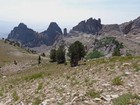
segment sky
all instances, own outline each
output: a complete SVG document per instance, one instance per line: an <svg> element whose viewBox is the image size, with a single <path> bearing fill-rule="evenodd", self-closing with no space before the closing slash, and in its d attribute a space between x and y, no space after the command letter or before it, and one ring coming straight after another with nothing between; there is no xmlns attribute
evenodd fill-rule
<svg viewBox="0 0 140 105"><path fill-rule="evenodd" d="M57 22L60 27L63 28L67 27L66 28L70 29L81 21L86 20L91 17L96 18L96 19L101 18L102 22L102 24L112 24L116 23L118 24L132 20L140 16L140 0L0 0L0 23L2 23L0 26L0 34L7 26L7 30L9 26L9 30L16 25L16 26L21 22L25 23L29 28L33 28L36 31L40 32L46 30L50 22Z"/></svg>

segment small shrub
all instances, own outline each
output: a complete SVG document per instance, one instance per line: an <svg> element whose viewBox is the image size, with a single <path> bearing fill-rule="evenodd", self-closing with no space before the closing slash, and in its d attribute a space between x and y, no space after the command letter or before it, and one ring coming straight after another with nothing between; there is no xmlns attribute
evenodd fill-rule
<svg viewBox="0 0 140 105"><path fill-rule="evenodd" d="M102 53L96 50L94 50L94 51L90 53L87 55L87 59L91 59L98 58L102 57L104 55Z"/></svg>
<svg viewBox="0 0 140 105"><path fill-rule="evenodd" d="M140 101L140 96L136 95L133 95L129 93L130 94L124 94L113 100L113 105L138 105Z"/></svg>
<svg viewBox="0 0 140 105"><path fill-rule="evenodd" d="M41 62L41 56L39 56L38 59L38 64L42 63Z"/></svg>
<svg viewBox="0 0 140 105"><path fill-rule="evenodd" d="M133 68L134 68L136 72L140 71L140 66L139 65L135 63L134 65L133 63Z"/></svg>
<svg viewBox="0 0 140 105"><path fill-rule="evenodd" d="M20 98L19 97L16 91L14 91L12 95L14 101L16 101Z"/></svg>
<svg viewBox="0 0 140 105"><path fill-rule="evenodd" d="M102 92L96 91L93 89L91 90L89 90L86 94L92 98L99 98L101 93Z"/></svg>
<svg viewBox="0 0 140 105"><path fill-rule="evenodd" d="M116 48L115 48L112 54L112 56L121 56L120 49Z"/></svg>
<svg viewBox="0 0 140 105"><path fill-rule="evenodd" d="M24 77L24 80L29 81L34 79L43 78L43 74L45 73L40 72L42 73L37 73L27 76Z"/></svg>
<svg viewBox="0 0 140 105"><path fill-rule="evenodd" d="M85 83L87 83L91 80L88 78L86 78L84 79Z"/></svg>
<svg viewBox="0 0 140 105"><path fill-rule="evenodd" d="M123 83L123 82L120 76L115 77L112 81L112 84L115 85L122 85Z"/></svg>
<svg viewBox="0 0 140 105"><path fill-rule="evenodd" d="M41 90L43 86L43 83L39 83L38 86L37 90Z"/></svg>

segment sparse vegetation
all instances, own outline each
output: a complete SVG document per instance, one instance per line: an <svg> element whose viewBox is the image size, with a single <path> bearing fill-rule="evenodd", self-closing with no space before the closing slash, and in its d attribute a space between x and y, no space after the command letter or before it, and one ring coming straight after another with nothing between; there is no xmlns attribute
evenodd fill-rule
<svg viewBox="0 0 140 105"><path fill-rule="evenodd" d="M123 83L123 82L120 76L115 77L112 81L112 84L115 85L122 85Z"/></svg>
<svg viewBox="0 0 140 105"><path fill-rule="evenodd" d="M90 90L86 93L86 94L92 98L99 98L101 93L99 91L95 91L94 89Z"/></svg>
<svg viewBox="0 0 140 105"><path fill-rule="evenodd" d="M129 93L125 94L124 94L120 96L116 99L113 100L113 104L116 105L138 105L140 101L140 97L139 96L135 94L136 95L133 95Z"/></svg>
<svg viewBox="0 0 140 105"><path fill-rule="evenodd" d="M80 66L70 67L68 61L68 65L59 65L56 63L50 63L47 57L43 58L40 65L37 64L37 60L38 56L37 54L28 53L20 49L16 50L16 46L11 49L8 47L8 52L12 52L11 54L3 53L3 50L0 50L0 54L2 54L0 64L2 64L0 70L1 71L0 78L0 83L2 84L0 88L0 97L4 105L8 100L13 99L7 104L14 104L14 105L22 103L27 104L39 105L43 102L47 101L48 104L65 104L73 101L74 104L81 104L85 105L90 100L98 104L105 105L111 104L118 105L128 105L127 99L131 105L138 105L140 102L140 96L136 95L128 96L130 95L123 96L124 98L120 98L125 92L130 91L134 93L138 93L139 92L138 88L139 84L139 76L140 76L139 72L134 71L139 71L140 57L129 56L125 57L117 56L109 58L90 59L86 61L86 65L82 65L83 61L79 61ZM121 96L117 98L105 101L101 98L112 97L114 96L112 95ZM15 59L19 62L15 66L13 62ZM22 53L19 56L15 56L16 52ZM121 84L124 86L117 86ZM125 77L124 74L128 74ZM96 99L100 99L97 102ZM4 47L5 51L7 49ZM120 75L116 77L116 75ZM23 58L22 56L23 53ZM13 71L16 70L18 71Z"/></svg>
<svg viewBox="0 0 140 105"><path fill-rule="evenodd" d="M15 101L19 100L19 97L16 91L14 91L12 95L12 96L14 100Z"/></svg>
<svg viewBox="0 0 140 105"><path fill-rule="evenodd" d="M43 78L43 74L45 73L41 72L39 73L35 73L24 77L23 76L24 80L29 81L34 79Z"/></svg>
<svg viewBox="0 0 140 105"><path fill-rule="evenodd" d="M38 84L38 86L37 90L41 90L43 87L43 83L42 82Z"/></svg>
<svg viewBox="0 0 140 105"><path fill-rule="evenodd" d="M120 49L124 48L124 47L122 43L119 43L119 41L117 41L115 37L106 37L100 40L96 40L94 44L95 46L94 50L97 51L95 50L99 51L98 50L105 47L107 49L108 47L109 50L108 51L109 53L112 49L113 51L112 57L113 56L121 56ZM98 54L97 58L101 57L99 56L100 54L99 55L96 51L97 55ZM102 54L101 54L102 57L104 55Z"/></svg>
<svg viewBox="0 0 140 105"><path fill-rule="evenodd" d="M112 56L121 56L120 49L116 48L115 48L112 54Z"/></svg>
<svg viewBox="0 0 140 105"><path fill-rule="evenodd" d="M104 56L102 53L97 50L94 50L94 51L88 54L86 58L89 59L99 58Z"/></svg>

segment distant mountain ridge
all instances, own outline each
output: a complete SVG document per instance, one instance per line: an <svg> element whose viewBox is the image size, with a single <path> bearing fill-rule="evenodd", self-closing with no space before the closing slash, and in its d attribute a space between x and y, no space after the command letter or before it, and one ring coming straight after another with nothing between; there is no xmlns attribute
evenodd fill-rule
<svg viewBox="0 0 140 105"><path fill-rule="evenodd" d="M42 35L27 27L24 23L20 23L17 27L14 27L14 28L8 36L8 39L15 41L18 41L23 45L27 47L33 47L38 46L45 43L45 39L47 38Z"/></svg>
<svg viewBox="0 0 140 105"><path fill-rule="evenodd" d="M83 38L87 38L84 40L84 39L80 41L88 41L88 34L91 37L102 37L106 36L119 37L127 37L131 40L135 42L140 43L140 17L138 17L138 18L131 21L120 24L113 24L105 25L101 23L101 19L100 18L98 19L88 18L90 19L79 22L79 24L73 27L71 31L68 33L67 34L67 29L65 28L63 33L62 31L58 24L55 22L51 22L48 28L44 31L40 33L36 32L33 30L27 27L24 23L20 23L17 27L14 28L8 36L8 39L16 41L20 41L21 43L22 44L27 47L38 47L44 44L48 46L56 45L60 45L60 43L67 45L69 43L73 42L72 40L76 40L77 39L76 37L80 35L83 35ZM91 45L92 47L92 43L86 42L83 43L89 43L88 45ZM71 42L69 41L67 40L71 40L72 41ZM89 41L91 42L95 41L93 40L94 41ZM86 35L87 37L85 37ZM67 38L68 37L70 38Z"/></svg>
<svg viewBox="0 0 140 105"><path fill-rule="evenodd" d="M28 47L35 47L40 46L44 44L49 46L53 44L57 38L58 36L62 34L61 28L56 24L58 23L53 22L51 23L50 24L47 30L43 32L40 33L36 32L33 30L27 27L24 23L20 23L17 27L13 27L15 28L9 33L11 34L9 34L7 39L15 41L19 41L23 46Z"/></svg>

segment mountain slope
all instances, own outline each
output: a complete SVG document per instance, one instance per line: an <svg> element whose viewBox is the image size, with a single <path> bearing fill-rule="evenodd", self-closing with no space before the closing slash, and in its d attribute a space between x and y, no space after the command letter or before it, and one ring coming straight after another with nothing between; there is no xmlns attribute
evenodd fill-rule
<svg viewBox="0 0 140 105"><path fill-rule="evenodd" d="M25 70L14 74L9 76L1 77L0 82L2 84L0 88L5 90L0 90L0 94L1 98L0 104L33 104L38 105L42 103L51 105L56 104L56 105L61 104L67 105L71 104L76 105L84 105L88 104L93 105L115 105L114 100L124 94L134 94L138 96L131 99L138 100L134 102L139 104L140 100L139 85L140 71L139 73L140 67L139 68L140 61L140 57L112 57L114 58L104 59L105 58L94 60L90 60L85 63L81 62L79 67L72 68L68 65L58 65L54 63L52 64L48 62L44 62L39 65L33 65ZM116 102L122 102L120 100ZM120 78L118 79L115 78Z"/></svg>
<svg viewBox="0 0 140 105"><path fill-rule="evenodd" d="M32 62L33 64L32 60L38 59L36 58L39 57L35 54L30 53L26 50L20 47L10 43L11 42L5 41L0 40L0 50L1 48L0 53L0 75L3 75L8 73L8 74L17 72L21 70L23 70L23 68L25 69L30 65L28 64Z"/></svg>

